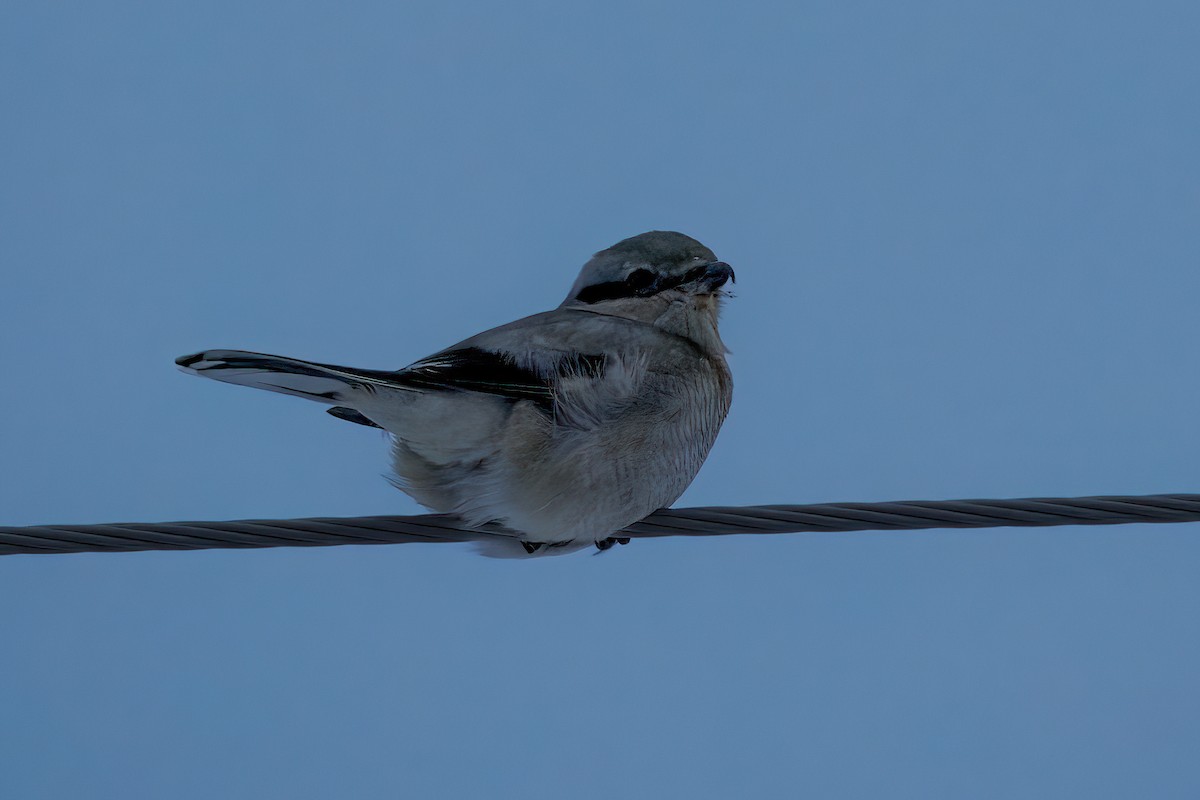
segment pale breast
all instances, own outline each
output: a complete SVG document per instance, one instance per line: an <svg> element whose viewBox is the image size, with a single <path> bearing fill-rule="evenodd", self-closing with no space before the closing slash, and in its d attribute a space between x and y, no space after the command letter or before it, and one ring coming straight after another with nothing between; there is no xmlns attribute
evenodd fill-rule
<svg viewBox="0 0 1200 800"><path fill-rule="evenodd" d="M535 446L531 436L544 421L527 409L514 412L514 439L525 443L508 451L516 460L500 467L505 476L502 505L508 525L526 533L531 541L570 541L578 539L602 539L658 509L674 502L693 480L712 447L731 402L732 380L723 358L704 357L694 351L684 354L688 362L649 366L640 377L635 392L610 408L598 425L581 428L562 425L545 429Z"/></svg>

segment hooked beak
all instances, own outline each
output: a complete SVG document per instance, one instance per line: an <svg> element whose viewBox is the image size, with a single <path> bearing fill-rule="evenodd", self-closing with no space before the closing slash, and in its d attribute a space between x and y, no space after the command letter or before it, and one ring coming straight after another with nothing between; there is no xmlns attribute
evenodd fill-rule
<svg viewBox="0 0 1200 800"><path fill-rule="evenodd" d="M737 283L734 271L730 265L721 261L717 261L706 265L705 271L699 280L707 285L710 291L714 292L729 282Z"/></svg>

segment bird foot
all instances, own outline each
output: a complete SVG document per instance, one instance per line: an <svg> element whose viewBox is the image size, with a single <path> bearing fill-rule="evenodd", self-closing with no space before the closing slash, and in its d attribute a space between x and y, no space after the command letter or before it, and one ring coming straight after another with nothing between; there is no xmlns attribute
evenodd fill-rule
<svg viewBox="0 0 1200 800"><path fill-rule="evenodd" d="M615 544L625 545L630 542L630 537L609 537L595 543L598 550L602 552L611 549Z"/></svg>

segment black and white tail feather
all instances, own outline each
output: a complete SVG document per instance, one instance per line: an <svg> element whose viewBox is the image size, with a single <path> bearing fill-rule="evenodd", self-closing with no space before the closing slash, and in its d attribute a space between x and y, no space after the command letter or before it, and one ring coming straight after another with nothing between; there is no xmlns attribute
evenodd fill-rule
<svg viewBox="0 0 1200 800"><path fill-rule="evenodd" d="M277 392L332 405L328 412L337 418L363 425L381 427L354 408L338 405L361 393L371 393L380 387L399 388L393 373L328 365L280 356L237 350L208 350L177 358L176 363L182 371L224 382Z"/></svg>

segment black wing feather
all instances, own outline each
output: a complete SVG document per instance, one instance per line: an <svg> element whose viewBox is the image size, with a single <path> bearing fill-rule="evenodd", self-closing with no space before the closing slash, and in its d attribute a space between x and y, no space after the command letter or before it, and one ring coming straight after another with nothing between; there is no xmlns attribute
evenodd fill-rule
<svg viewBox="0 0 1200 800"><path fill-rule="evenodd" d="M550 375L518 364L513 355L469 347L444 352L399 371L393 372L355 369L352 373L378 385L390 385L412 389L479 392L506 398L513 401L531 401L548 414L553 414L555 401L552 385L553 378L583 375L591 377L603 376L607 360L603 355L564 355ZM335 407L327 411L335 417L359 424L380 427L359 412L345 407Z"/></svg>
<svg viewBox="0 0 1200 800"><path fill-rule="evenodd" d="M413 388L471 391L500 395L515 400L531 400L540 404L552 402L552 393L549 380L535 371L517 364L513 356L472 347L445 352L410 367L395 376L395 383Z"/></svg>
<svg viewBox="0 0 1200 800"><path fill-rule="evenodd" d="M608 357L602 355L566 354L556 363L553 374L545 374L520 364L512 355L470 347L445 352L412 366L394 377L396 383L414 388L472 391L502 396L514 400L530 400L550 414L554 407L553 378L580 375L598 377L603 376Z"/></svg>

